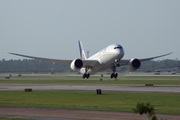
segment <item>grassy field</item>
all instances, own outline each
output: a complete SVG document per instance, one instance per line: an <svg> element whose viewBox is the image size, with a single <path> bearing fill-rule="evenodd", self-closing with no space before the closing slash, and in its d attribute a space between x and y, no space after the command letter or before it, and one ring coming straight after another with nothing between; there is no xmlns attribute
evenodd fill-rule
<svg viewBox="0 0 180 120"><path fill-rule="evenodd" d="M139 103L145 103L149 102L153 105L155 109L155 113L172 114L180 114L180 95L178 94L162 94L140 93L115 93L103 92L103 94L102 95L98 95L94 92L77 92L55 91L37 91L33 92L13 91L7 91L5 92L0 92L0 106L5 106L24 107L28 107L47 108L51 108L72 109L90 110L111 111L115 111L132 112L132 108L135 108L136 104Z"/></svg>
<svg viewBox="0 0 180 120"><path fill-rule="evenodd" d="M31 92L15 91L5 91L0 93L0 106L28 107L51 108L71 109L94 110L111 111L115 111L132 112L132 108L136 108L135 107L137 103L145 103L149 102L153 105L155 109L155 113L172 114L180 114L180 94L162 94L140 93L113 93L105 92L104 91L102 95L98 95L94 92L82 92L50 91L35 91ZM104 85L126 85L145 84L166 85L180 85L180 76L128 76L120 77L116 80L108 77L102 77L103 81L100 81L101 77L93 76L89 79L84 79L80 76L23 76L19 77L15 76L8 79L3 78L5 77L0 77L0 84L72 84L76 85L77 84L84 85L88 84L91 85L95 84Z"/></svg>
<svg viewBox="0 0 180 120"><path fill-rule="evenodd" d="M5 79L4 77L0 77L0 84L117 84L121 85L124 84L147 84L164 85L180 85L180 76L135 76L119 77L117 80L113 79L108 78L110 77L105 77L101 78L104 80L100 81L101 77L92 76L90 79L82 79L82 77L80 76L22 76L20 77L12 77L9 79Z"/></svg>

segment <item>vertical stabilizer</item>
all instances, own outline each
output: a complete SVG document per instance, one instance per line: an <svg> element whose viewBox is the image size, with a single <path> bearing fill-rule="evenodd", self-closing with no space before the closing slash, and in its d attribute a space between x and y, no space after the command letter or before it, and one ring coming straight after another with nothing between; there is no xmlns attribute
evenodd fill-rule
<svg viewBox="0 0 180 120"><path fill-rule="evenodd" d="M82 44L80 40L78 42L79 44L80 56L81 59L84 60L86 59L86 57Z"/></svg>

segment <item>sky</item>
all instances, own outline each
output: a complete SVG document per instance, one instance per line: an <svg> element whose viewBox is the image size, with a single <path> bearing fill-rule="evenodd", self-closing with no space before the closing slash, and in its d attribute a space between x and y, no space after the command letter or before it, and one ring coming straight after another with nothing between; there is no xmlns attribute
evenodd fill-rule
<svg viewBox="0 0 180 120"><path fill-rule="evenodd" d="M89 51L90 56L111 44L119 44L123 46L125 52L124 59L153 57L171 52L175 52L173 54L159 59L159 60L168 59L180 59L180 9L180 0L0 0L0 60L4 59L8 60L13 59L25 59L21 57L8 54L5 51L40 57L59 59L72 59L80 58L78 40L81 40L84 48L86 52Z"/></svg>

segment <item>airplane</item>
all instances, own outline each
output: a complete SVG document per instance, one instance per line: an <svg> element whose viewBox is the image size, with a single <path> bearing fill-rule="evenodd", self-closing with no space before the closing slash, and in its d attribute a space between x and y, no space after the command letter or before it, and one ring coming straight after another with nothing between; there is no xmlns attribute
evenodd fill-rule
<svg viewBox="0 0 180 120"><path fill-rule="evenodd" d="M96 73L104 71L110 68L112 70L112 74L110 75L111 79L114 78L116 79L118 77L118 73L116 73L116 67L124 66L125 65L129 65L129 69L132 70L136 70L140 68L141 64L141 62L146 61L165 56L172 54L172 52L170 53L154 57L139 59L135 58L129 59L122 59L125 53L123 47L119 44L113 44L108 46L95 54L88 58L87 59L83 48L82 42L80 40L78 41L80 53L80 58L77 58L73 60L54 59L37 57L19 54L15 53L8 52L6 53L23 57L32 58L36 60L51 62L56 63L66 64L70 65L70 68L75 71L79 71L82 75L83 73L83 79L86 78L88 79L90 76L96 74Z"/></svg>

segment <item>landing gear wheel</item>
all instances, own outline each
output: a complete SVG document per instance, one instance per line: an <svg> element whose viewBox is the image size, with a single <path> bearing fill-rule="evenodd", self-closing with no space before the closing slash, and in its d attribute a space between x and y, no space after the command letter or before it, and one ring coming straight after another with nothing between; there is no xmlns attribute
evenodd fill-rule
<svg viewBox="0 0 180 120"><path fill-rule="evenodd" d="M114 73L111 74L111 80L113 78L117 78L118 76L117 72L116 74Z"/></svg>
<svg viewBox="0 0 180 120"><path fill-rule="evenodd" d="M117 72L115 75L114 73L114 78L117 78L118 76Z"/></svg>
<svg viewBox="0 0 180 120"><path fill-rule="evenodd" d="M88 74L85 74L87 73L83 74L83 79L86 78L88 79L90 76L89 72Z"/></svg>
<svg viewBox="0 0 180 120"><path fill-rule="evenodd" d="M83 74L83 79L86 78L86 74Z"/></svg>
<svg viewBox="0 0 180 120"><path fill-rule="evenodd" d="M114 73L111 74L111 80L114 76Z"/></svg>
<svg viewBox="0 0 180 120"><path fill-rule="evenodd" d="M89 72L86 77L88 79L90 76Z"/></svg>

